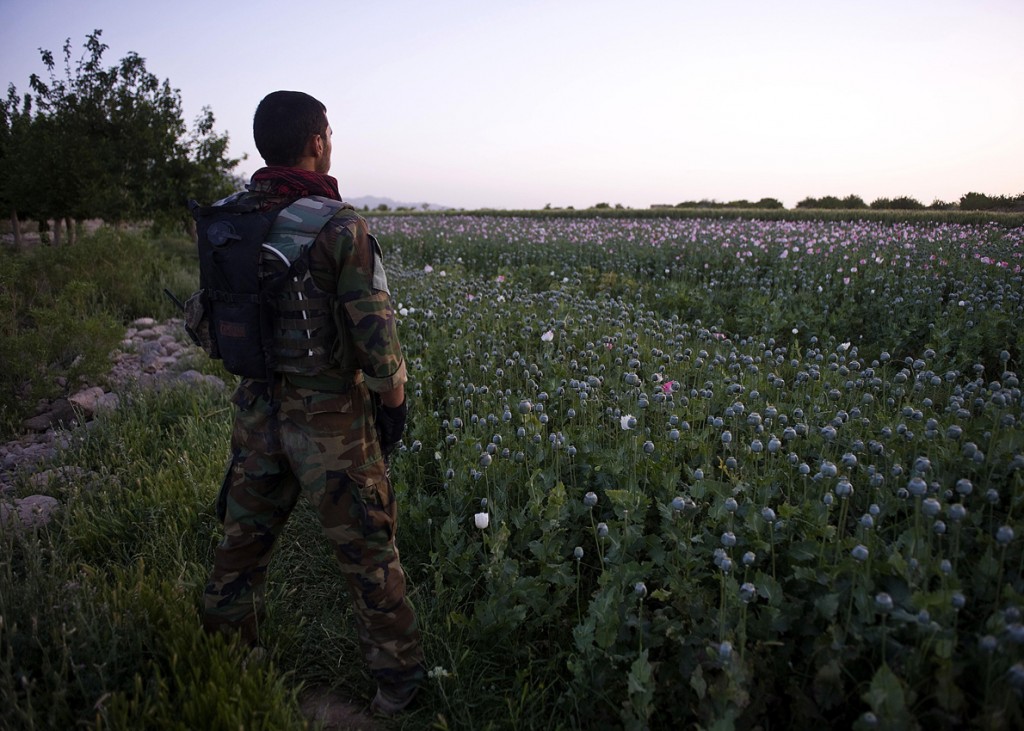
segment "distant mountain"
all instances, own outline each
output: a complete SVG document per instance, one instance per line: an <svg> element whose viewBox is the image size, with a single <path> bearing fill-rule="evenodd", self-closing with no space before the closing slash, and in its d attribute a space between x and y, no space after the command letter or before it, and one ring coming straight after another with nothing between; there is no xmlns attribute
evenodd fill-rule
<svg viewBox="0 0 1024 731"><path fill-rule="evenodd" d="M344 200L358 209L367 208L370 210L375 210L381 205L385 205L391 210L395 210L399 208L407 208L417 210L422 210L425 204L428 210L451 210L450 206L428 203L422 201L418 202L400 202L387 197L371 196L360 196L362 197L348 198Z"/></svg>

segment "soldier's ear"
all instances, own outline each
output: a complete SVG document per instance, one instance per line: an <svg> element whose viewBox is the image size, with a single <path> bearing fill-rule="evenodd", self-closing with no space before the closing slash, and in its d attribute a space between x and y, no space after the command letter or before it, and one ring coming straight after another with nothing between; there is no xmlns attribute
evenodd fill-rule
<svg viewBox="0 0 1024 731"><path fill-rule="evenodd" d="M323 155L325 145L323 137L319 134L314 134L309 139L305 148L304 153L305 157L319 158Z"/></svg>

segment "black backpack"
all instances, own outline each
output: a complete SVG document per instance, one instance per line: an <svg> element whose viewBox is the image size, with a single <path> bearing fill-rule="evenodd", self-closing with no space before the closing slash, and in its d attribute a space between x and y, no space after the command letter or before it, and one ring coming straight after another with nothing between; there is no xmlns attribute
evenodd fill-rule
<svg viewBox="0 0 1024 731"><path fill-rule="evenodd" d="M192 337L212 358L221 359L229 372L247 378L268 379L274 371L273 342L274 295L286 280L288 272L261 277L260 266L261 248L278 214L288 203L261 212L258 201L241 199L203 207L193 200L189 202L189 208L197 224L200 271L200 288L185 304L186 328Z"/></svg>

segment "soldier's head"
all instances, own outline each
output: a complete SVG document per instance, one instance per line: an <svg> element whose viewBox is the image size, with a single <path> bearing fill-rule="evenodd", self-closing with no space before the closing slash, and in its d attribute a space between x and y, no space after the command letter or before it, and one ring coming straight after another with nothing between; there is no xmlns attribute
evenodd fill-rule
<svg viewBox="0 0 1024 731"><path fill-rule="evenodd" d="M257 107L253 122L253 133L256 146L267 165L278 166L299 167L326 174L330 169L332 145L331 141L332 131L328 122L325 106L315 98L302 92L292 91L275 91L264 98Z"/></svg>

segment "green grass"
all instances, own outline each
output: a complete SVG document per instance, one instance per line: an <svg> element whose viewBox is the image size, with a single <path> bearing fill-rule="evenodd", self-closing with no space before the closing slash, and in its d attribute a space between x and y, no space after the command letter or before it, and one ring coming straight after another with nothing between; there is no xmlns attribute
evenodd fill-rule
<svg viewBox="0 0 1024 731"><path fill-rule="evenodd" d="M0 435L15 434L21 421L31 414L38 400L70 395L86 383L96 383L109 367L109 354L122 338L125 324L138 317L169 318L179 313L162 291L166 288L185 298L197 287L198 267L193 244L182 238L150 239L142 235L105 228L84 237L75 245L58 248L40 245L21 253L0 247L0 363Z"/></svg>
<svg viewBox="0 0 1024 731"><path fill-rule="evenodd" d="M67 507L50 528L26 534L5 530L0 565L0 696L7 728L270 728L303 728L295 697L297 687L280 672L242 670L243 651L206 637L199 626L198 603L210 560L215 532L210 493L223 464L221 445L225 444L227 425L222 393L180 389L139 396L86 435L63 459L91 472L79 482L51 484L48 490Z"/></svg>

